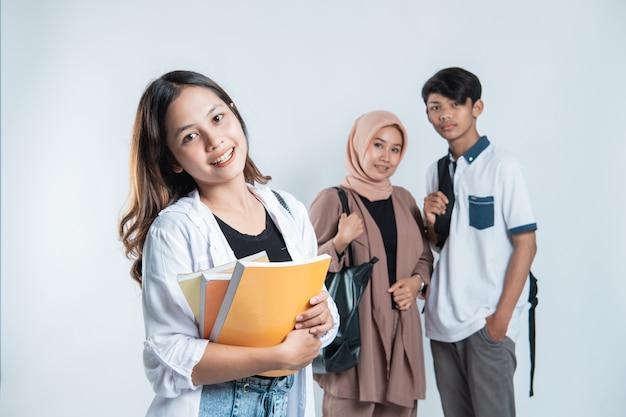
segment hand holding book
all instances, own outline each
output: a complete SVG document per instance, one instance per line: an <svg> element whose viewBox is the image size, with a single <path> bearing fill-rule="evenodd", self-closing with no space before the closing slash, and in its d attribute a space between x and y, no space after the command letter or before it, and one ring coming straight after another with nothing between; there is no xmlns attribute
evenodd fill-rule
<svg viewBox="0 0 626 417"><path fill-rule="evenodd" d="M289 364L303 364L298 369L309 364L317 354L320 344L318 335L330 330L334 324L326 302L328 294L322 290L330 259L329 255L321 255L305 261L273 262L254 260L240 260L226 268L216 268L211 272L202 273L202 294L199 318L200 334L211 341L227 345L255 347L277 347ZM262 373L267 376L285 375L296 371L280 371ZM221 288L218 292L209 293L212 281ZM190 297L185 290L188 301L198 302L197 297ZM223 273L232 271L232 276Z"/></svg>
<svg viewBox="0 0 626 417"><path fill-rule="evenodd" d="M327 300L329 297L329 293L325 290L323 290L309 300L310 308L297 316L296 319L295 329L308 329L311 334L321 335L331 330L333 327L334 322L330 311L328 308Z"/></svg>
<svg viewBox="0 0 626 417"><path fill-rule="evenodd" d="M277 357L285 358L285 364L280 368L291 369L295 371L271 371L260 374L266 376L281 376L296 372L295 370L304 368L311 363L319 353L321 346L321 341L317 336L309 332L308 329L291 330L285 338L282 343L277 346L281 351Z"/></svg>

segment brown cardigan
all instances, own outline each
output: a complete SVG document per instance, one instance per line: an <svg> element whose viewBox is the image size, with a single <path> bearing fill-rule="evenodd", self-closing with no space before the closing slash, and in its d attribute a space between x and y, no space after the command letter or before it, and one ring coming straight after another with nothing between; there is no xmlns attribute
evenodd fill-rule
<svg viewBox="0 0 626 417"><path fill-rule="evenodd" d="M366 289L359 306L361 341L360 361L358 366L343 372L315 376L316 380L325 391L337 397L409 407L413 407L416 400L425 398L425 372L420 313L416 302L406 311L391 309L390 296L386 291L389 287L385 251L381 234L375 221L354 191L346 190L350 211L359 214L363 220L365 232L352 242L356 265L365 262L375 255L380 261L375 264L371 280ZM397 279L419 274L428 284L432 272L433 256L429 246L418 224L420 212L412 195L405 188L393 186L392 198L397 228ZM337 192L333 187L321 191L311 205L310 216L317 236L319 253L328 253L332 258L329 271L339 271L343 265L344 257L338 258L331 241L337 232L338 220L342 211Z"/></svg>

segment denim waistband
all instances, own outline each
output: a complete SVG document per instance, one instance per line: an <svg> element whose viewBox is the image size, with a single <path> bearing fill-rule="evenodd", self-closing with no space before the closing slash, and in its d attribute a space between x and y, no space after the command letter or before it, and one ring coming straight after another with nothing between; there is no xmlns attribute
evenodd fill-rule
<svg viewBox="0 0 626 417"><path fill-rule="evenodd" d="M254 376L238 379L234 382L238 385L244 386L244 392L247 386L254 390L259 389L265 390L270 389L276 387L281 387L289 389L292 384L293 378L288 378L292 375L288 375L286 376L274 377L258 376Z"/></svg>
<svg viewBox="0 0 626 417"><path fill-rule="evenodd" d="M288 394L294 383L294 374L283 377L261 378L255 376L214 384L203 386L199 408L199 416L206 417L219 415L248 416L263 415L268 417L285 415L288 398Z"/></svg>

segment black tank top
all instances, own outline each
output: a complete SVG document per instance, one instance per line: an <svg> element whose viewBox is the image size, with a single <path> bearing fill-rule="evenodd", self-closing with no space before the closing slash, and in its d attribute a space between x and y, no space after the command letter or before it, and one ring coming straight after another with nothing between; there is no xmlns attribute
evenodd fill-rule
<svg viewBox="0 0 626 417"><path fill-rule="evenodd" d="M272 220L266 209L266 227L260 234L255 236L241 233L220 219L216 215L215 217L220 228L224 234L237 259L239 259L259 252L265 250L271 262L291 261L292 259L287 249L282 235Z"/></svg>
<svg viewBox="0 0 626 417"><path fill-rule="evenodd" d="M375 221L379 229L382 236L387 260L387 269L389 286L393 285L396 281L396 264L397 242L397 230L394 210L391 196L385 200L381 200L372 202L360 195L362 201ZM392 293L391 300L392 308L396 308Z"/></svg>

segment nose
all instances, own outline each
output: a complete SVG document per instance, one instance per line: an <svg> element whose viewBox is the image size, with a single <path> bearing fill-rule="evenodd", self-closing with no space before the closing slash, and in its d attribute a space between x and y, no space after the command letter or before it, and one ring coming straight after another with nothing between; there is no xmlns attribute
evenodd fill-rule
<svg viewBox="0 0 626 417"><path fill-rule="evenodd" d="M205 144L205 148L207 152L213 151L213 150L217 149L220 145L220 144L224 142L223 138L215 133L208 130L204 132L203 136Z"/></svg>
<svg viewBox="0 0 626 417"><path fill-rule="evenodd" d="M440 115L440 120L444 120L449 119L452 117L450 111L447 109L443 109Z"/></svg>

